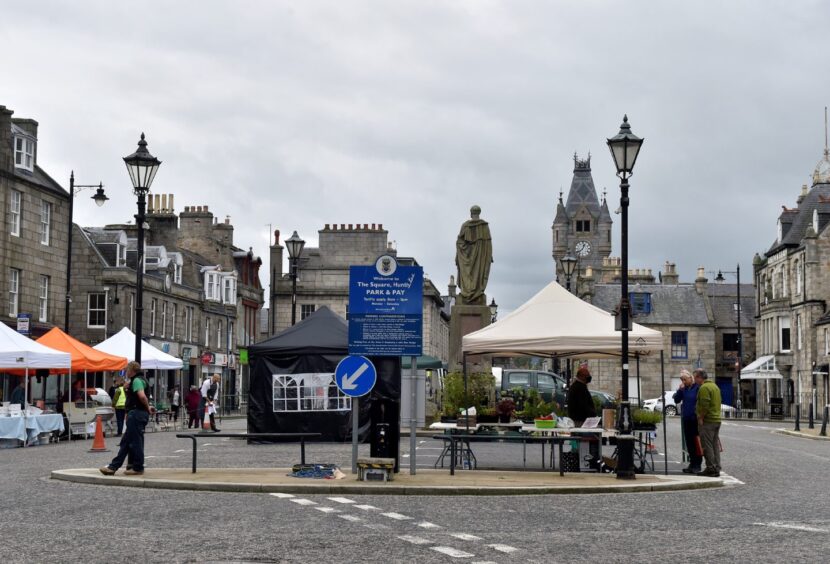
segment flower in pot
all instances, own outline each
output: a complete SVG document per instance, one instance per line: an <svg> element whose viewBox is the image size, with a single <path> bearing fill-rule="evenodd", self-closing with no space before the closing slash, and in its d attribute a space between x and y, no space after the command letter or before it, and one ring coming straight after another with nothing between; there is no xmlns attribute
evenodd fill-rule
<svg viewBox="0 0 830 564"><path fill-rule="evenodd" d="M499 421L503 423L509 423L516 410L516 405L512 397L505 397L498 402L496 406L496 413L499 417Z"/></svg>

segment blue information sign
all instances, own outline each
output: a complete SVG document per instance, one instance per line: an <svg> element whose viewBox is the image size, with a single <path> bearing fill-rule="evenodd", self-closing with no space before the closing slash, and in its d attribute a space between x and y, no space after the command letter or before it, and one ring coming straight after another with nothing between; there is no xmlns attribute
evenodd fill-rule
<svg viewBox="0 0 830 564"><path fill-rule="evenodd" d="M349 354L384 356L420 356L422 352L423 269L418 266L400 266L392 255L383 255L371 266L350 266L349 318Z"/></svg>
<svg viewBox="0 0 830 564"><path fill-rule="evenodd" d="M339 362L335 371L335 379L338 389L350 397L360 397L370 392L373 388L377 379L377 372L372 362L368 359L362 356L348 356Z"/></svg>

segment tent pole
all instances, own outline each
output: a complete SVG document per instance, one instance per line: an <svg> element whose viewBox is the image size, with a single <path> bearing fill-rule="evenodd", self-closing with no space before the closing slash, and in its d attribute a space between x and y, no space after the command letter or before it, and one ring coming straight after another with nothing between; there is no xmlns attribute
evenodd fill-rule
<svg viewBox="0 0 830 564"><path fill-rule="evenodd" d="M462 367L464 382L464 396L465 404L464 408L466 424L466 434L470 434L469 423L469 412L468 414L469 406L468 384L467 363L467 353L463 351L462 356Z"/></svg>
<svg viewBox="0 0 830 564"><path fill-rule="evenodd" d="M28 365L24 372L24 401L23 410L24 422L28 417L26 410L26 405L28 402L28 386L29 382L28 377ZM24 449L28 444L28 431L26 430L26 426L24 423Z"/></svg>
<svg viewBox="0 0 830 564"><path fill-rule="evenodd" d="M85 439L88 439L88 420L87 422L88 415L87 411L88 407L87 396L88 398L87 389L88 384L87 377L87 372L88 371L84 370L84 429Z"/></svg>
<svg viewBox="0 0 830 564"><path fill-rule="evenodd" d="M642 398L641 391L641 387L640 364L640 352L635 353L636 357L637 382L637 397L638 405L639 407Z"/></svg>
<svg viewBox="0 0 830 564"><path fill-rule="evenodd" d="M662 419L663 425L664 449L664 473L668 476L668 463L667 440L666 417L665 408ZM660 354L661 368L661 396L663 399L663 403L665 403L665 382L664 359L664 352L661 348ZM639 373L639 354L638 356L638 375Z"/></svg>

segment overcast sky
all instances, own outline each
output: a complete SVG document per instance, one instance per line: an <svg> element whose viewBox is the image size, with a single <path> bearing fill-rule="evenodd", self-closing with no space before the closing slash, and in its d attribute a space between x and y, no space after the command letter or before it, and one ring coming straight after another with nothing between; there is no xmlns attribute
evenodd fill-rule
<svg viewBox="0 0 830 564"><path fill-rule="evenodd" d="M286 237L295 229L313 246L324 223L383 223L401 256L414 256L443 292L454 270L454 241L471 205L478 204L491 227L495 259L487 291L507 312L552 280L551 229L559 190L570 185L574 152L592 153L593 176L599 192L607 186L610 209L618 206L619 188L605 140L616 133L625 112L635 133L646 139L631 183L630 266L657 269L667 260L676 262L683 281L693 280L696 267L732 269L740 261L749 281L752 256L772 244L781 205L794 206L802 184L807 183L824 147L824 106L830 102L830 71L828 67L830 3L818 1L744 2L538 2L506 1L156 2L3 2L0 23L3 77L0 81L0 104L39 122L38 164L67 188L71 168L80 184L104 182L110 201L101 210L85 198L76 203L76 223L91 225L127 221L135 212L135 199L121 158L134 151L140 132L146 132L150 151L163 161L152 192L175 194L177 212L187 205L207 205L221 218L230 215L238 247L251 247L266 260L261 279L267 284L269 223ZM619 253L619 221L614 225L615 256Z"/></svg>

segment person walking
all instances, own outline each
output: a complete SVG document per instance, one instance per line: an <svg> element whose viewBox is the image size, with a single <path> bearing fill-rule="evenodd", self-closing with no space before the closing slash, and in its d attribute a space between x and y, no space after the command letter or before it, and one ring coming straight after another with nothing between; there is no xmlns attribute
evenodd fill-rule
<svg viewBox="0 0 830 564"><path fill-rule="evenodd" d="M220 379L220 374L215 374L211 377L207 377L203 382L200 389L201 401L200 399L199 410L200 415L203 419L206 405L208 408L210 424L212 432L220 432L215 423L215 399L218 395L218 386Z"/></svg>
<svg viewBox="0 0 830 564"><path fill-rule="evenodd" d="M689 466L681 470L688 474L700 472L702 468L702 455L698 429L698 421L696 412L698 387L690 373L685 369L681 371L681 383L678 389L673 395L674 403L681 405L681 424L689 459Z"/></svg>
<svg viewBox="0 0 830 564"><path fill-rule="evenodd" d="M120 441L118 453L108 465L98 469L103 475L114 475L124 462L128 460L128 467L124 474L129 475L144 475L144 432L150 416L156 411L149 401L145 391L149 387L138 362L133 361L127 364L127 376L129 380L129 385L125 387L126 400L125 405L126 413L126 430Z"/></svg>
<svg viewBox="0 0 830 564"><path fill-rule="evenodd" d="M196 386L191 386L189 391L185 398L185 403L188 413L188 429L192 427L199 429L201 425L199 413L199 406L201 402L201 398L199 390Z"/></svg>
<svg viewBox="0 0 830 564"><path fill-rule="evenodd" d="M125 381L120 377L116 377L114 384L116 385L113 400L113 406L115 411L117 426L117 437L122 436L126 412L126 402Z"/></svg>
<svg viewBox="0 0 830 564"><path fill-rule="evenodd" d="M715 383L708 379L707 373L701 369L695 369L694 374L694 379L699 388L697 393L696 412L698 422L700 439L707 468L695 474L702 476L719 477L721 469L719 432L721 424L721 392Z"/></svg>
<svg viewBox="0 0 830 564"><path fill-rule="evenodd" d="M173 417L174 423L177 423L179 411L181 403L181 398L178 385L175 385L171 397L171 409Z"/></svg>

